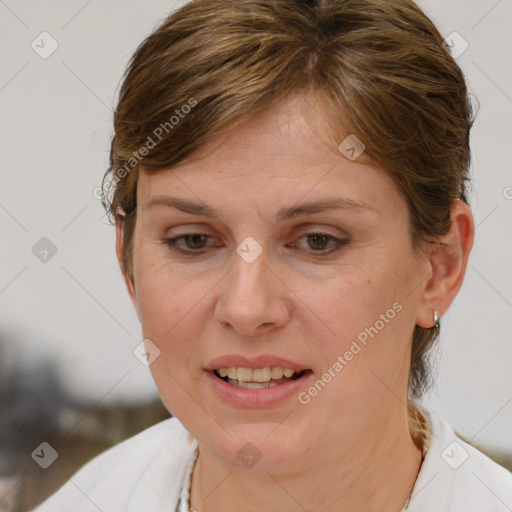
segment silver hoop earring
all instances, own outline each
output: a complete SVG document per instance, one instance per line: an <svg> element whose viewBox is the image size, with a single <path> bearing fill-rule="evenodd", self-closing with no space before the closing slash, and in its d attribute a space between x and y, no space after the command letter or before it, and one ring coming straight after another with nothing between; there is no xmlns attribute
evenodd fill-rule
<svg viewBox="0 0 512 512"><path fill-rule="evenodd" d="M436 310L434 308L433 312L434 320L434 324L436 325L432 326L437 329L441 328L440 327L438 314Z"/></svg>

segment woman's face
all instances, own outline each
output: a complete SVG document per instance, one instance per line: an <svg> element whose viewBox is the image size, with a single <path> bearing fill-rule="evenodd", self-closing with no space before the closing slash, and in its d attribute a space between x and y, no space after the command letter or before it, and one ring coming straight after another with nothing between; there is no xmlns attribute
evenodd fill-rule
<svg viewBox="0 0 512 512"><path fill-rule="evenodd" d="M232 467L252 467L277 473L311 466L329 458L354 456L405 424L411 337L420 306L422 283L429 273L428 259L419 257L412 247L407 204L390 178L379 169L331 152L309 126L301 100L290 101L254 117L201 149L192 159L171 170L140 175L137 193L138 212L134 236L133 298L145 337L161 351L150 367L165 406L219 460ZM227 377L263 381L274 375L274 386L252 389L222 380L213 371L222 367L256 368L262 371L231 370ZM302 377L281 383L279 367L294 369ZM310 206L337 200L338 204L324 209ZM182 212L184 201L198 206ZM172 198L182 201L180 209L172 206ZM165 242L179 236L173 246Z"/></svg>

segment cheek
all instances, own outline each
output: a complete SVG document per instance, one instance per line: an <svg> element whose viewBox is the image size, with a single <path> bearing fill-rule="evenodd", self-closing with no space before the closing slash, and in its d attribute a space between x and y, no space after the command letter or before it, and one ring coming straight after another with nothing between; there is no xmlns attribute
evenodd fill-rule
<svg viewBox="0 0 512 512"><path fill-rule="evenodd" d="M141 322L146 335L152 334L161 339L162 334L168 332L178 320L183 317L191 306L189 304L198 301L199 290L194 290L193 280L190 284L183 279L165 256L163 247L153 241L139 240L134 254L135 278L135 284L139 309L141 313Z"/></svg>
<svg viewBox="0 0 512 512"><path fill-rule="evenodd" d="M172 383L171 375L182 381L184 376L189 369L191 354L194 348L194 340L200 337L199 322L193 320L197 314L200 301L206 289L194 280L189 281L181 279L179 273L173 272L168 262L158 257L154 257L142 249L138 256L135 275L135 283L140 320L144 338L149 339L157 346L160 351L159 357L152 363L150 367L158 387L165 381L165 388L171 386L175 389L176 383Z"/></svg>
<svg viewBox="0 0 512 512"><path fill-rule="evenodd" d="M142 258L136 282L141 323L144 338L149 338L160 350L159 355L149 367L163 403L170 413L186 419L190 415L197 414L201 411L191 407L189 390L196 389L195 385L200 373L197 368L196 354L199 350L198 342L201 338L202 321L198 321L198 316L201 312L200 302L207 288L196 280L183 280L169 269L168 263L149 262L144 266Z"/></svg>
<svg viewBox="0 0 512 512"><path fill-rule="evenodd" d="M377 264L354 267L326 281L323 290L315 287L304 293L313 303L313 307L338 336L345 340L356 336L359 332L372 325L396 302L403 303L405 295L404 291L406 288L403 274L398 274L390 261L382 257L375 260Z"/></svg>
<svg viewBox="0 0 512 512"><path fill-rule="evenodd" d="M324 355L324 362L326 369L334 364L339 355L347 361L343 373L347 376L353 374L348 386L362 386L370 375L369 368L386 380L403 365L403 357L407 350L414 325L415 310L414 303L414 296L410 294L414 259L402 255L401 257L381 251L379 255L366 264L361 264L344 273L340 273L337 278L328 280L323 292L317 290L304 291L305 296L310 296L312 303L312 308L329 328L327 336L319 338L318 332L311 338L319 341L317 347Z"/></svg>

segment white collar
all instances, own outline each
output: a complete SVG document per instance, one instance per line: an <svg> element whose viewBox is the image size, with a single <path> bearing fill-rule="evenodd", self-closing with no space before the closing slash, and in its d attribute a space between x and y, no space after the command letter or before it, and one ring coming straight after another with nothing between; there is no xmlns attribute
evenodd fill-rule
<svg viewBox="0 0 512 512"><path fill-rule="evenodd" d="M483 454L457 437L450 425L441 418L422 409L430 426L431 436L425 439L423 453L424 458L408 504L401 512L425 512L442 511L465 512L472 510L491 512L512 512L512 474L489 459ZM182 483L180 496L175 512L187 512L191 511L189 500L190 479L198 454L198 449L196 444L195 449L190 457Z"/></svg>

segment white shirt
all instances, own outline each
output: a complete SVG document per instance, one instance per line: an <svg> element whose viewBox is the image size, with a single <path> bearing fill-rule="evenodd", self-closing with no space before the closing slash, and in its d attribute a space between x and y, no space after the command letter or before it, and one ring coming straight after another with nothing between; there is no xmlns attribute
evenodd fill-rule
<svg viewBox="0 0 512 512"><path fill-rule="evenodd" d="M139 512L143 511L160 512L175 512L181 490L184 509L188 509L188 485L198 443L185 429L177 418L170 418L117 445L96 457L79 470L62 488L32 512ZM452 428L442 419L430 413L432 438L413 490L407 512L512 512L512 474L480 452L457 437Z"/></svg>

